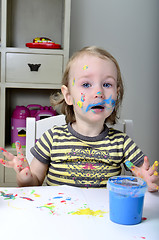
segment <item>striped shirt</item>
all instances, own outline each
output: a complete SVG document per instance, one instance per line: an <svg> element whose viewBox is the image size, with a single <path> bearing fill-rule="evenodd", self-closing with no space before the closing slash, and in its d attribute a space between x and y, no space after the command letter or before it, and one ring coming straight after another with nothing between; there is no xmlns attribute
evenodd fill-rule
<svg viewBox="0 0 159 240"><path fill-rule="evenodd" d="M94 187L92 188L106 187L108 178L112 176L120 175L121 171L121 164L128 160L137 166L141 165L143 162L144 156L141 150L137 146L126 134L112 128L108 128L105 124L105 129L97 137L90 137L84 136L78 133L69 125L56 126L44 133L31 150L34 157L43 163L48 164L47 185L59 185L66 184L71 186L84 187Z"/></svg>

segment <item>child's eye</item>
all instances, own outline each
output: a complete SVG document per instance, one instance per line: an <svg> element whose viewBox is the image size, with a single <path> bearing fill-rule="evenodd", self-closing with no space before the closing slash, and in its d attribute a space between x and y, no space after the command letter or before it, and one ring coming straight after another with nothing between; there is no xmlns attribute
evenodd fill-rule
<svg viewBox="0 0 159 240"><path fill-rule="evenodd" d="M92 85L88 83L84 83L81 85L85 88L88 88Z"/></svg>
<svg viewBox="0 0 159 240"><path fill-rule="evenodd" d="M112 85L109 83L105 83L104 82L103 87L110 88Z"/></svg>

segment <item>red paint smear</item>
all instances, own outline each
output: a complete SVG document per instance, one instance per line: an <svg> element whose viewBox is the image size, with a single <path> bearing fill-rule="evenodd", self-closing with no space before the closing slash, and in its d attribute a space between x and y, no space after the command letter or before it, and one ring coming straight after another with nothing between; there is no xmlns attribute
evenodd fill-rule
<svg viewBox="0 0 159 240"><path fill-rule="evenodd" d="M141 237L143 239L147 239L145 237Z"/></svg>
<svg viewBox="0 0 159 240"><path fill-rule="evenodd" d="M65 194L63 193L57 193L60 195L61 194Z"/></svg>
<svg viewBox="0 0 159 240"><path fill-rule="evenodd" d="M65 203L67 201L63 200L62 199L61 203Z"/></svg>
<svg viewBox="0 0 159 240"><path fill-rule="evenodd" d="M146 217L142 217L142 221L143 221L148 219Z"/></svg>
<svg viewBox="0 0 159 240"><path fill-rule="evenodd" d="M26 197L21 197L19 198L25 199L31 201L35 201L33 199Z"/></svg>

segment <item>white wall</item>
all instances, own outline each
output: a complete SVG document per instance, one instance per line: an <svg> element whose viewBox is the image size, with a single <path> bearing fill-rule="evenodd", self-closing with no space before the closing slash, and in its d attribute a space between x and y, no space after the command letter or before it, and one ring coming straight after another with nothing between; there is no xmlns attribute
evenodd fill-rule
<svg viewBox="0 0 159 240"><path fill-rule="evenodd" d="M75 51L85 46L92 45L96 45L104 48L111 52L118 61L120 66L124 81L125 87L125 94L121 116L122 118L129 119L133 119L134 123L134 140L148 157L149 157L151 162L159 159L158 155L159 139L159 110L158 101L159 79L158 73L159 67L159 0L72 0L71 21L70 56Z"/></svg>

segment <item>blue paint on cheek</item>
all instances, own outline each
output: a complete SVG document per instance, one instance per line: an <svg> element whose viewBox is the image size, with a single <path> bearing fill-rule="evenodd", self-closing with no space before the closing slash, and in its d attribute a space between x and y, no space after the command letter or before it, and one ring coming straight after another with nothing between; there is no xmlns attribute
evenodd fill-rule
<svg viewBox="0 0 159 240"><path fill-rule="evenodd" d="M105 103L110 104L112 99L112 96L111 96L107 99L103 100Z"/></svg>
<svg viewBox="0 0 159 240"><path fill-rule="evenodd" d="M111 102L112 107L115 107L116 101L112 99Z"/></svg>

